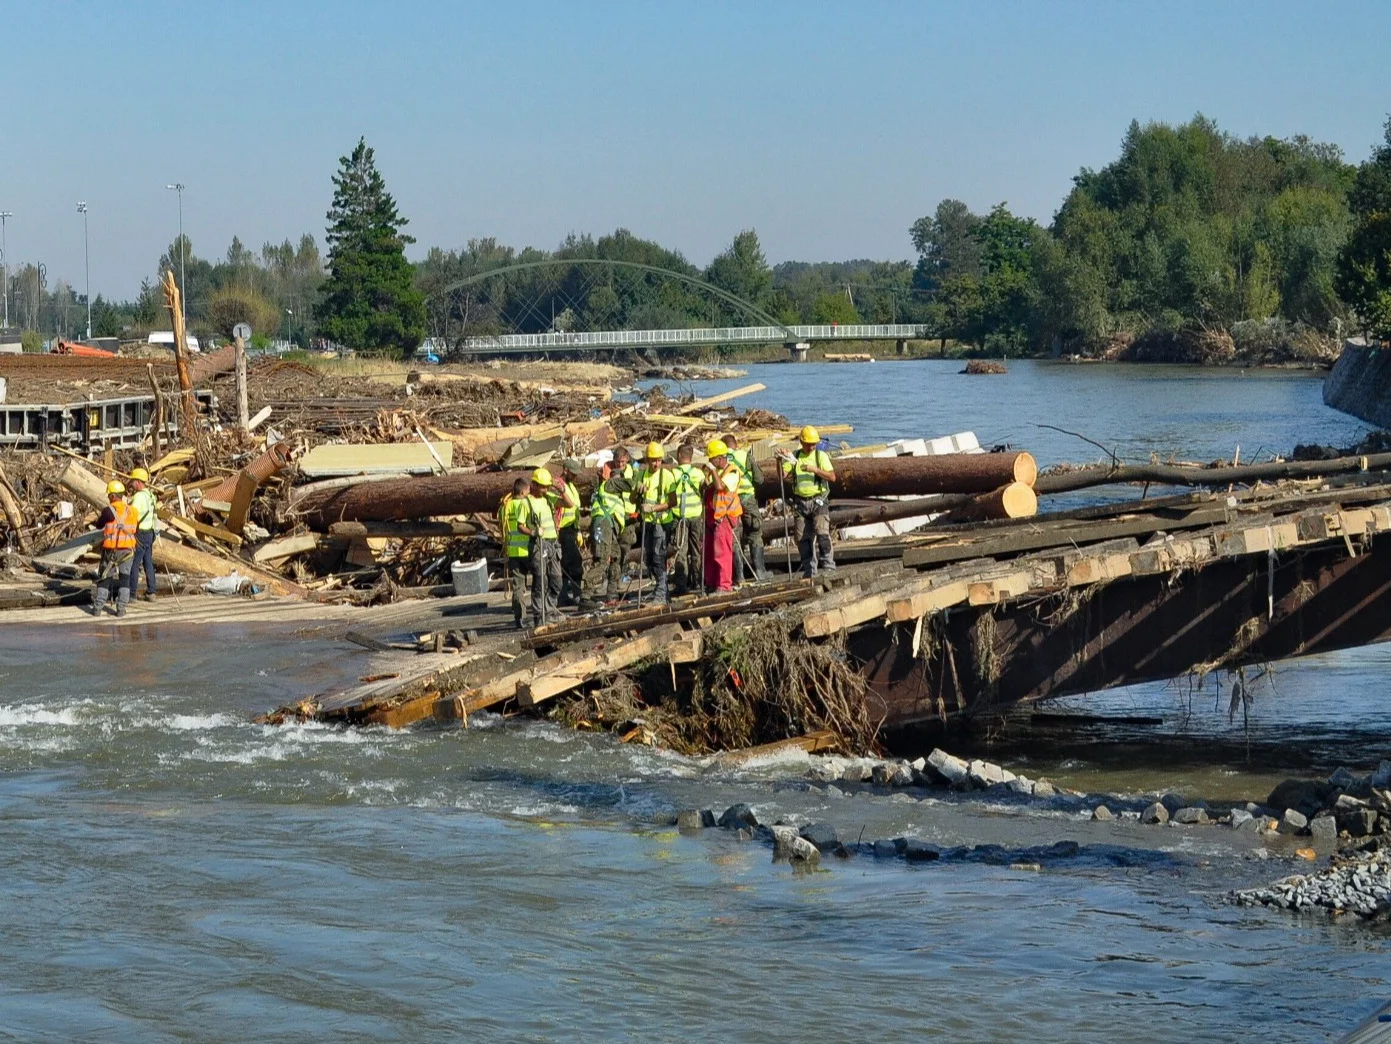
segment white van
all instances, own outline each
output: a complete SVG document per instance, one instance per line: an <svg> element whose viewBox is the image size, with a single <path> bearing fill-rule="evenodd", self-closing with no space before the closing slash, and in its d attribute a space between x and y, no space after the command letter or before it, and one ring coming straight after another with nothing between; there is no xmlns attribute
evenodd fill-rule
<svg viewBox="0 0 1391 1044"><path fill-rule="evenodd" d="M172 352L175 344L174 333L170 331L152 331L147 338L147 343L168 349ZM197 353L201 351L198 339L190 334L186 334L185 339L187 350L192 353Z"/></svg>

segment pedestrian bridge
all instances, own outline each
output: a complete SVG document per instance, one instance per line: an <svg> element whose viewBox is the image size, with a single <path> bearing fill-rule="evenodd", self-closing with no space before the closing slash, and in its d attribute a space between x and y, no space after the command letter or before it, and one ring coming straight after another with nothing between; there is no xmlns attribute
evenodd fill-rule
<svg viewBox="0 0 1391 1044"><path fill-rule="evenodd" d="M582 352L611 350L736 345L783 344L797 357L804 357L808 346L816 342L888 340L899 342L901 351L908 340L929 338L933 334L924 324L833 324L817 325L719 327L682 329L591 331L574 333L562 332L465 337L448 343L450 352L468 355L483 354ZM426 342L429 348L446 347L433 342Z"/></svg>

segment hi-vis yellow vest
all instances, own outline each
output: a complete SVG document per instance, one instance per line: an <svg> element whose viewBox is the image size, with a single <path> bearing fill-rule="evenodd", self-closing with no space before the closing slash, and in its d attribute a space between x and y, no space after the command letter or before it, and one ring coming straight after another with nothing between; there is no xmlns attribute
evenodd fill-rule
<svg viewBox="0 0 1391 1044"><path fill-rule="evenodd" d="M507 557L512 558L528 557L529 553L529 537L521 531L522 517L526 509L525 498L515 498L509 493L503 500L499 512L499 523L504 539L504 545Z"/></svg>
<svg viewBox="0 0 1391 1044"><path fill-rule="evenodd" d="M784 464L784 471L790 473L794 480L793 496L803 499L809 499L828 494L830 490L829 483L805 469L809 466L828 471L832 470L829 454L819 449L815 449L809 452L799 451L793 461Z"/></svg>

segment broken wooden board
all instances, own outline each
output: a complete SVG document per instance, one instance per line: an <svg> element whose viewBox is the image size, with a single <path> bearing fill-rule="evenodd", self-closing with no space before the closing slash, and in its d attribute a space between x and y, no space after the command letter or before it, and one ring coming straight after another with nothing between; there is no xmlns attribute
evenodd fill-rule
<svg viewBox="0 0 1391 1044"><path fill-rule="evenodd" d="M314 533L303 533L273 539L256 549L252 556L255 563L273 563L283 561L291 557L317 550L324 541L322 535Z"/></svg>
<svg viewBox="0 0 1391 1044"><path fill-rule="evenodd" d="M416 475L438 473L440 468L430 450L437 454L446 467L452 466L454 442L441 440L427 444L421 441L383 444L321 445L310 450L298 463L299 471L308 478L324 478L385 472Z"/></svg>
<svg viewBox="0 0 1391 1044"><path fill-rule="evenodd" d="M645 659L663 654L669 645L681 638L683 632L679 624L673 623L646 631L634 637L606 644L585 657L575 660L556 669L533 677L518 686L516 695L519 705L531 707L582 685L595 678L612 674Z"/></svg>
<svg viewBox="0 0 1391 1044"><path fill-rule="evenodd" d="M742 766L759 759L797 750L809 753L820 753L844 749L844 739L831 730L822 730L800 736L718 754L715 759L716 763L726 767Z"/></svg>

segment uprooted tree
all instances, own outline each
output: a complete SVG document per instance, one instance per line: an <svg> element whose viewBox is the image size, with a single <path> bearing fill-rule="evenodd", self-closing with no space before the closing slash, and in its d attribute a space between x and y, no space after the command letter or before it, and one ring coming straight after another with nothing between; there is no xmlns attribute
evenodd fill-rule
<svg viewBox="0 0 1391 1044"><path fill-rule="evenodd" d="M335 189L332 207L328 213L329 276L322 287L322 296L316 311L322 333L351 349L389 349L406 356L419 346L427 331L423 294L414 286L414 272L403 251L414 239L403 231L408 220L400 215L375 164L373 150L360 138L351 155L340 158L340 169L333 179Z"/></svg>

